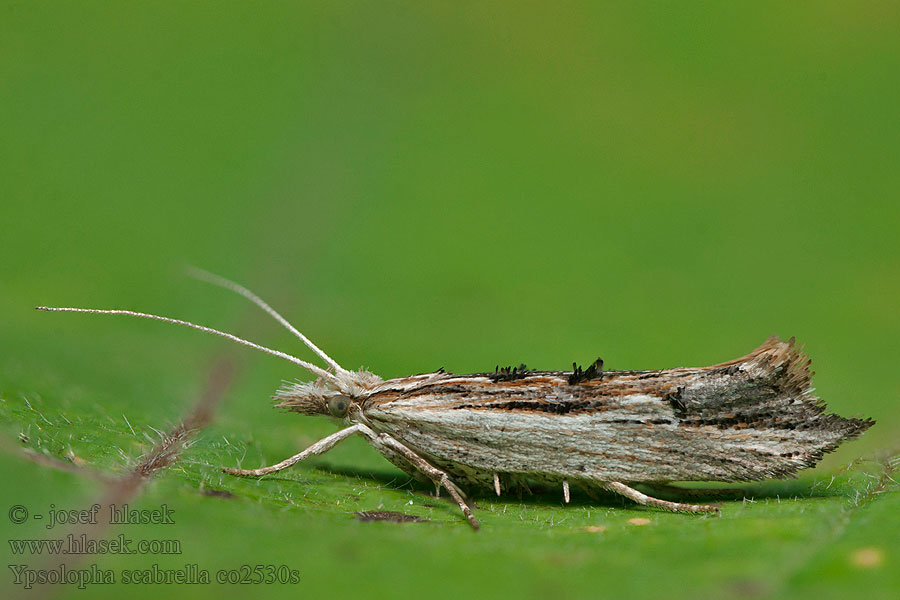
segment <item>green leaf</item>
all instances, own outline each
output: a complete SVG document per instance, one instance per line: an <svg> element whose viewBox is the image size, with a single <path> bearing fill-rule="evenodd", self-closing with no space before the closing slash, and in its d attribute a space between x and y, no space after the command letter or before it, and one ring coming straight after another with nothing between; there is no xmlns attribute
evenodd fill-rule
<svg viewBox="0 0 900 600"><path fill-rule="evenodd" d="M80 523L47 528L50 510L84 510L113 498L139 510L173 510L173 524L121 524L102 530L103 537L178 542L180 553L50 555L6 549L6 566L112 570L118 583L52 587L59 596L121 597L464 598L894 599L900 586L897 364L900 223L900 42L897 7L889 3L743 6L733 3L539 5L430 3L4 2L0 9L0 502L7 541L65 539ZM878 423L796 480L748 483L745 498L709 498L723 505L719 517L668 514L635 506L619 497L574 495L564 506L560 489L523 497L474 494L481 531L473 533L452 502L400 472L358 438L275 476L244 480L222 474L220 467L271 465L338 429L335 422L272 411L269 398L282 381L308 378L295 366L193 331L133 319L35 312L38 305L135 309L194 321L314 360L291 335L242 299L181 276L187 262L247 284L348 369L364 365L385 378L431 371L484 372L505 364L557 370L603 357L609 370L711 364L743 355L773 333L806 342L818 395L839 415L873 417ZM222 361L233 366L213 410L192 437L166 438L199 403ZM217 584L246 565L297 570L299 583ZM195 568L213 576L210 585L126 584L122 581ZM419 517L405 522L360 520L356 513L380 512ZM3 588L25 592L6 567Z"/></svg>

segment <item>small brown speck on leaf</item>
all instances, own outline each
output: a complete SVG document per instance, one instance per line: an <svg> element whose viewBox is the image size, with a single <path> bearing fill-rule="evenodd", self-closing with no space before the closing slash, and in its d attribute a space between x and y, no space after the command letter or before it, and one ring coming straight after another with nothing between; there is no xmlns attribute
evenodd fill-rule
<svg viewBox="0 0 900 600"><path fill-rule="evenodd" d="M864 568L868 569L881 567L884 560L884 554L881 549L873 547L864 547L856 550L852 553L850 558L853 565L860 568Z"/></svg>
<svg viewBox="0 0 900 600"><path fill-rule="evenodd" d="M585 531L593 533L602 533L606 531L608 527L604 526L587 526L584 528L584 532Z"/></svg>
<svg viewBox="0 0 900 600"><path fill-rule="evenodd" d="M628 524L636 526L642 526L649 525L652 521L647 518L632 518L627 521Z"/></svg>
<svg viewBox="0 0 900 600"><path fill-rule="evenodd" d="M228 499L236 498L235 494L225 490L212 489L208 488L200 489L200 493L205 496L216 497Z"/></svg>
<svg viewBox="0 0 900 600"><path fill-rule="evenodd" d="M428 522L428 520L417 516L393 511L363 511L354 513L359 521L364 522L386 521L398 523L413 522Z"/></svg>

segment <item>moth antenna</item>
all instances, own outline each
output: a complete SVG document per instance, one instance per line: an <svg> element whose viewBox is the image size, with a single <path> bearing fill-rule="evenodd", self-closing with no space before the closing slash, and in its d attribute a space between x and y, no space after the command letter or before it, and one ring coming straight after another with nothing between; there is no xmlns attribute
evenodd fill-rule
<svg viewBox="0 0 900 600"><path fill-rule="evenodd" d="M238 343L283 359L298 365L318 376L337 384L338 380L335 375L317 366L280 351L265 347L228 333L193 323L177 319L127 310L118 310L59 307L52 307L38 306L36 310L55 312L74 312L99 314L125 315L158 320L188 327L212 334L220 336Z"/></svg>
<svg viewBox="0 0 900 600"><path fill-rule="evenodd" d="M220 276L196 267L188 266L186 270L188 274L196 279L230 290L248 299L274 318L297 337L309 348L340 374L349 372L342 367L317 346L268 304L250 290L239 284Z"/></svg>

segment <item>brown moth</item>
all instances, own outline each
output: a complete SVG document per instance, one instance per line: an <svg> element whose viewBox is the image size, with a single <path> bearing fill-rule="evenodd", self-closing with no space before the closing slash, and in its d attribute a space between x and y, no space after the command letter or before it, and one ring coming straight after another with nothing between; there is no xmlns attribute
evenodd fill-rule
<svg viewBox="0 0 900 600"><path fill-rule="evenodd" d="M498 496L505 487L527 488L528 483L561 485L566 503L570 497L570 484L613 491L643 505L689 513L719 512L714 506L671 502L648 496L631 487L635 484L662 484L672 481L750 481L794 476L798 470L810 467L845 440L859 435L875 422L870 419L845 418L825 412L825 405L812 393L810 361L792 338L785 343L774 335L745 357L706 367L640 371L605 371L599 359L585 370L573 364L573 371L530 371L524 366L462 376L443 371L385 380L365 370L345 370L257 296L244 287L204 271L194 270L194 276L244 295L287 327L327 364L326 369L226 333L184 321L134 311L37 307L41 310L123 314L171 322L221 336L298 364L317 376L313 382L290 384L276 392L277 407L308 415L329 415L344 420L346 427L276 465L255 469L222 469L230 475L259 476L281 471L312 455L322 454L353 434L362 434L378 452L409 474L430 479L450 493L474 529L479 527L460 487L493 489Z"/></svg>

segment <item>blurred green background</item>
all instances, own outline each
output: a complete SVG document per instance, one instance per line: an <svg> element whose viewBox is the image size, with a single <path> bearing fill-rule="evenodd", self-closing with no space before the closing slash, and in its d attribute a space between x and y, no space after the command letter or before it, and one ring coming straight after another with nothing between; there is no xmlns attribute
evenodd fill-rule
<svg viewBox="0 0 900 600"><path fill-rule="evenodd" d="M864 588L869 598L892 598L900 585L900 495L892 476L900 443L897 365L900 189L900 9L895 2L733 3L69 2L0 2L0 337L1 509L20 503L33 512L89 506L101 493L96 480L26 461L24 450L112 473L124 473L198 401L212 365L224 355L236 374L212 422L174 464L148 482L132 506L175 508L176 525L114 528L109 535L182 540L180 556L91 556L83 562L117 570L194 565L213 571L248 564L285 564L301 573L298 585L129 586L134 597L236 597L256 592L278 597L494 597L841 598ZM535 368L561 369L602 356L608 368L654 368L715 363L747 353L772 333L806 342L819 395L839 414L872 416L879 424L796 481L748 485L756 501L726 501L719 518L695 518L640 509L616 498L576 497L564 508L557 492L525 498L477 496L482 532L473 534L450 502L434 499L358 439L279 476L252 482L223 477L219 465L273 463L337 429L335 422L273 412L268 397L282 381L308 377L287 363L186 330L138 320L35 313L38 304L128 308L189 319L308 357L289 334L241 299L182 276L189 263L242 282L262 296L347 368L367 367L386 378L437 369L471 373L522 361ZM353 511L397 510L429 519L427 523L362 523ZM61 537L36 525L3 520L4 539ZM94 585L90 597L119 597L125 587ZM7 564L39 564L48 557L14 556L7 547ZM1 584L19 591L5 566Z"/></svg>

